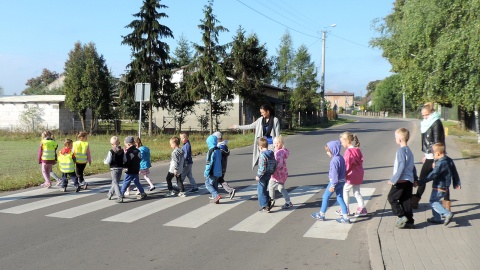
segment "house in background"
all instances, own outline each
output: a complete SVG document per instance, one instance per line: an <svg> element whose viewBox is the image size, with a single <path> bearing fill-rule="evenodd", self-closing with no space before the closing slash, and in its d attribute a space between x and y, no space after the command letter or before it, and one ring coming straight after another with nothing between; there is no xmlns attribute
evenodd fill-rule
<svg viewBox="0 0 480 270"><path fill-rule="evenodd" d="M345 109L350 110L353 105L354 107L354 93L349 93L351 92L344 91L340 93L329 91L328 91L324 93L325 100L330 102L330 108L332 109L336 108L337 110L341 107Z"/></svg>
<svg viewBox="0 0 480 270"><path fill-rule="evenodd" d="M4 96L0 97L0 129L11 131L29 131L41 129L57 130L62 133L67 133L81 129L80 123L77 119L77 115L65 107L65 95L24 95L20 96ZM39 113L34 121L28 127L20 120L22 115L30 109L35 107ZM90 119L89 114L86 118Z"/></svg>

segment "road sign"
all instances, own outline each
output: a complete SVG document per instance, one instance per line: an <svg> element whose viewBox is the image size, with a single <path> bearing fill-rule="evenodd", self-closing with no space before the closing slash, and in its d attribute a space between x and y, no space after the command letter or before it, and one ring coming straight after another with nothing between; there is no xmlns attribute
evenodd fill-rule
<svg viewBox="0 0 480 270"><path fill-rule="evenodd" d="M135 86L135 101L138 102L142 102L144 101L149 102L150 100L150 94L151 84L149 83L136 83Z"/></svg>

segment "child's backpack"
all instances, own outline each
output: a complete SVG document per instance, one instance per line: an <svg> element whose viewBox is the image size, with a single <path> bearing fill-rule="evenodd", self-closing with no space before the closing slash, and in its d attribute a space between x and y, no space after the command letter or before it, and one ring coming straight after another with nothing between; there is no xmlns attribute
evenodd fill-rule
<svg viewBox="0 0 480 270"><path fill-rule="evenodd" d="M276 170L277 166L276 160L273 158L274 159L267 158L266 171L266 173L270 174L274 174Z"/></svg>

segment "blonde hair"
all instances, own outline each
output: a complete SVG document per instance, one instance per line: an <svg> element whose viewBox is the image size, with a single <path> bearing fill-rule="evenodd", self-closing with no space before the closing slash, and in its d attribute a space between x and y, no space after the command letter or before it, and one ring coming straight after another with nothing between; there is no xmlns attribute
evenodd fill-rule
<svg viewBox="0 0 480 270"><path fill-rule="evenodd" d="M258 140L258 146L262 148L268 148L268 143L267 139L263 138L265 137L260 137Z"/></svg>
<svg viewBox="0 0 480 270"><path fill-rule="evenodd" d="M275 142L275 141L279 142L283 147L284 145L284 140L283 136L279 135L280 136L275 137L273 141Z"/></svg>
<svg viewBox="0 0 480 270"><path fill-rule="evenodd" d="M64 142L64 146L67 147L72 145L73 143L74 142L70 139L65 139Z"/></svg>
<svg viewBox="0 0 480 270"><path fill-rule="evenodd" d="M404 142L408 142L409 138L409 130L405 128L402 127L402 128L397 129L395 132L395 134L399 134L397 135L406 141Z"/></svg>
<svg viewBox="0 0 480 270"><path fill-rule="evenodd" d="M342 139L342 138L346 140L350 143L355 142L354 145L356 147L360 147L360 143L358 138L356 134L353 134L347 131L348 132L344 132L340 135L340 139Z"/></svg>
<svg viewBox="0 0 480 270"><path fill-rule="evenodd" d="M173 136L170 140L170 142L172 142L177 146L179 146L180 142L180 138L176 136Z"/></svg>
<svg viewBox="0 0 480 270"><path fill-rule="evenodd" d="M434 106L433 102L428 102L424 104L422 108L422 109L427 111L427 112L431 113L435 112Z"/></svg>
<svg viewBox="0 0 480 270"><path fill-rule="evenodd" d="M51 138L54 136L52 134L51 131L48 130L44 130L41 135L42 139Z"/></svg>
<svg viewBox="0 0 480 270"><path fill-rule="evenodd" d="M445 154L445 145L442 143L435 143L432 147L433 152L438 152L440 154Z"/></svg>
<svg viewBox="0 0 480 270"><path fill-rule="evenodd" d="M77 135L77 139L86 138L88 134L87 132L83 131L79 132Z"/></svg>
<svg viewBox="0 0 480 270"><path fill-rule="evenodd" d="M120 142L117 136L112 136L110 140L110 143L114 145L119 145L120 143Z"/></svg>

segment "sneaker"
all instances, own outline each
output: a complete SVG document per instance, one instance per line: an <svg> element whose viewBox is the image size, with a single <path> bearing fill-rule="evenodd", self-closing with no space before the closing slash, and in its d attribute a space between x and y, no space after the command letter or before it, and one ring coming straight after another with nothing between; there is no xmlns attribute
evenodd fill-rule
<svg viewBox="0 0 480 270"><path fill-rule="evenodd" d="M87 190L88 186L88 182L87 184L86 181L82 188L85 190Z"/></svg>
<svg viewBox="0 0 480 270"><path fill-rule="evenodd" d="M169 191L163 195L166 197L171 197L176 195L176 193L172 190L173 191Z"/></svg>
<svg viewBox="0 0 480 270"><path fill-rule="evenodd" d="M113 195L114 194L107 194L107 199L110 200L112 199Z"/></svg>
<svg viewBox="0 0 480 270"><path fill-rule="evenodd" d="M436 224L440 224L444 223L444 222L440 220L435 220L432 216L431 218L427 218L427 222Z"/></svg>
<svg viewBox="0 0 480 270"><path fill-rule="evenodd" d="M75 192L78 193L80 191L81 187L77 184L75 186Z"/></svg>
<svg viewBox="0 0 480 270"><path fill-rule="evenodd" d="M138 192L137 190L136 195L140 195L141 194L139 190Z"/></svg>
<svg viewBox="0 0 480 270"><path fill-rule="evenodd" d="M445 216L444 226L445 224L445 226L449 224L450 223L452 218L453 218L454 214L451 212Z"/></svg>
<svg viewBox="0 0 480 270"><path fill-rule="evenodd" d="M41 187L47 188L47 189L51 187L51 183L44 183L40 185L42 186Z"/></svg>
<svg viewBox="0 0 480 270"><path fill-rule="evenodd" d="M117 198L115 202L118 203L123 203L123 199L124 198L120 197L118 198Z"/></svg>
<svg viewBox="0 0 480 270"><path fill-rule="evenodd" d="M406 223L409 220L404 216L400 217L399 217L396 222L395 226L399 228L404 228Z"/></svg>
<svg viewBox="0 0 480 270"><path fill-rule="evenodd" d="M349 218L341 217L335 220L339 223L350 224L350 220Z"/></svg>
<svg viewBox="0 0 480 270"><path fill-rule="evenodd" d="M235 195L236 191L234 188L229 194L230 201L231 200L232 200Z"/></svg>
<svg viewBox="0 0 480 270"><path fill-rule="evenodd" d="M213 200L215 198L212 196L207 197L211 200Z"/></svg>
<svg viewBox="0 0 480 270"><path fill-rule="evenodd" d="M217 195L214 200L215 205L216 204L219 204L220 202L221 196L219 195Z"/></svg>
<svg viewBox="0 0 480 270"><path fill-rule="evenodd" d="M137 195L137 199L144 199L148 196L147 195L146 193L141 193L138 197Z"/></svg>
<svg viewBox="0 0 480 270"><path fill-rule="evenodd" d="M130 196L130 192L128 189L126 192L125 190L124 196Z"/></svg>
<svg viewBox="0 0 480 270"><path fill-rule="evenodd" d="M313 214L312 212L311 217L317 220L324 221L325 221L325 217L324 213L323 215L318 212L314 213Z"/></svg>
<svg viewBox="0 0 480 270"><path fill-rule="evenodd" d="M268 206L266 207L268 207L268 211L269 211L273 208L275 204L275 200L274 199L270 199L268 202Z"/></svg>
<svg viewBox="0 0 480 270"><path fill-rule="evenodd" d="M415 229L415 227L414 223L406 223L404 227L404 229Z"/></svg>
<svg viewBox="0 0 480 270"><path fill-rule="evenodd" d="M156 187L155 186L151 186L149 189L149 191L151 191L155 190Z"/></svg>
<svg viewBox="0 0 480 270"><path fill-rule="evenodd" d="M265 213L269 213L271 211L267 208L269 207L264 207L260 209L259 212Z"/></svg>
<svg viewBox="0 0 480 270"><path fill-rule="evenodd" d="M197 188L193 188L189 190L188 189L188 193L195 193L199 191L199 189Z"/></svg>
<svg viewBox="0 0 480 270"><path fill-rule="evenodd" d="M340 216L342 216L343 215L341 209L337 210L336 209L335 213ZM350 216L350 213L349 210L347 215Z"/></svg>
<svg viewBox="0 0 480 270"><path fill-rule="evenodd" d="M293 205L290 201L289 203L285 203L282 207L282 209L288 209L293 207Z"/></svg>
<svg viewBox="0 0 480 270"><path fill-rule="evenodd" d="M355 214L355 218L356 217L366 216L368 214L366 208L357 208L357 210Z"/></svg>
<svg viewBox="0 0 480 270"><path fill-rule="evenodd" d="M138 191L138 188L136 187L132 189L134 190L132 191Z"/></svg>
<svg viewBox="0 0 480 270"><path fill-rule="evenodd" d="M186 197L187 196L185 192L179 192L178 195L180 197Z"/></svg>
<svg viewBox="0 0 480 270"><path fill-rule="evenodd" d="M67 192L67 187L63 187L62 191L65 192Z"/></svg>

